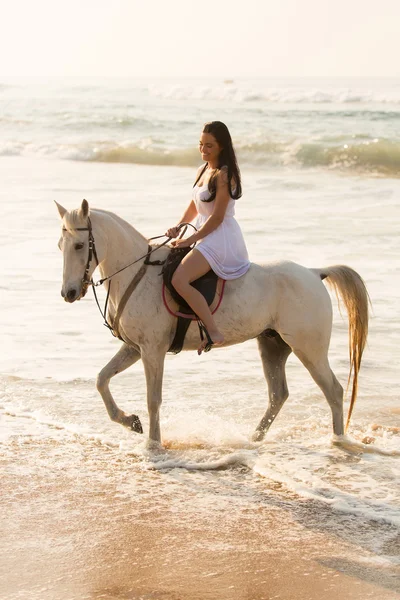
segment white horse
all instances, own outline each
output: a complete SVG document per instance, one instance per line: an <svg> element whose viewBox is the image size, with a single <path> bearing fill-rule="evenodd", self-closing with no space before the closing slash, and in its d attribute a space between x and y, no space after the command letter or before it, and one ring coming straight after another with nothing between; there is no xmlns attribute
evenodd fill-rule
<svg viewBox="0 0 400 600"><path fill-rule="evenodd" d="M359 369L368 331L368 296L364 282L356 272L347 266L332 266L324 268L306 268L287 260L263 265L252 264L247 273L240 278L226 283L223 300L215 316L218 327L225 337L224 346L237 344L253 338L257 339L269 392L269 402L266 412L256 429L253 439L260 442L289 396L284 367L292 350L307 369L324 394L332 412L334 434L343 436L343 389L329 366L328 355L332 324L332 304L322 279L326 279L343 301L349 316L350 377L353 372L353 385L346 429L356 400ZM142 358L146 377L149 420L149 439L161 443L160 416L164 360L175 334L176 318L167 311L162 302L160 267L145 266L143 259L114 276L105 285L111 285L108 316L123 341L122 347L98 375L97 386L111 419L136 431L142 431L138 416L125 414L116 404L109 390L110 379ZM148 240L123 219L108 211L94 209L90 211L85 199L79 209L69 211L57 204L64 225L59 245L64 257L62 295L67 303L77 301L86 293L87 283L96 267L90 246L95 242L94 252L102 277L110 275L148 252ZM200 340L196 321L189 326L183 349L195 351ZM170 248L163 246L150 257L164 260ZM123 297L129 286L135 288L130 295ZM126 303L121 312L121 299Z"/></svg>

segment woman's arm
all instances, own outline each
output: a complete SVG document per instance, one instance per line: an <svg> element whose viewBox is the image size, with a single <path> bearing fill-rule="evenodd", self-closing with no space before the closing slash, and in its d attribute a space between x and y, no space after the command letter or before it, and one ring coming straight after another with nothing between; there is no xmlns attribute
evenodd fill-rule
<svg viewBox="0 0 400 600"><path fill-rule="evenodd" d="M199 230L184 240L178 240L172 244L181 246L183 242L188 242L189 245L208 235L218 227L223 222L228 204L230 199L228 184L227 174L225 170L221 170L217 177L216 186L217 184L217 189L213 213L210 216L200 228Z"/></svg>
<svg viewBox="0 0 400 600"><path fill-rule="evenodd" d="M194 220L198 213L196 206L193 200L192 200L185 211L182 217L176 226L168 229L165 233L165 236L175 238L178 234L178 228L177 230L178 225L182 223L186 223L190 222Z"/></svg>

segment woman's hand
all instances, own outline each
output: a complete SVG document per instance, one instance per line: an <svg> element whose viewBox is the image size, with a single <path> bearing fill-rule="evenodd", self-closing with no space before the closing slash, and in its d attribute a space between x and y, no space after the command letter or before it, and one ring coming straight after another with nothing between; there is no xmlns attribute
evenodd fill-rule
<svg viewBox="0 0 400 600"><path fill-rule="evenodd" d="M179 232L178 227L179 226L175 226L167 230L167 231L165 234L165 236L172 238L176 238L177 237Z"/></svg>
<svg viewBox="0 0 400 600"><path fill-rule="evenodd" d="M172 242L171 243L172 246L176 248L184 248L189 247L196 241L191 237L184 239L178 239Z"/></svg>

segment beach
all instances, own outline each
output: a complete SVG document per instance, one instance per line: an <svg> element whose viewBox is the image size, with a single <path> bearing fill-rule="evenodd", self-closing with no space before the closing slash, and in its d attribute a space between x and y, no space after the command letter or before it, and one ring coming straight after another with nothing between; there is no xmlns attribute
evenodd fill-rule
<svg viewBox="0 0 400 600"><path fill-rule="evenodd" d="M398 237L400 180L395 155L379 151L390 129L390 148L400 141L397 88L364 81L364 95L339 94L337 84L303 85L302 97L294 83L275 84L274 98L266 96L266 82L253 99L243 90L259 88L253 80L218 93L200 95L201 85L166 84L159 81L139 87L109 81L81 87L66 82L35 88L5 82L0 95L2 113L0 158L1 202L1 312L0 401L1 521L0 596L8 600L155 599L307 600L338 598L390 600L400 597L399 407L398 368L400 266ZM113 380L111 390L121 408L139 415L145 429L142 437L111 423L95 386L96 375L118 349L120 343L106 331L91 294L72 306L61 300L62 256L57 246L61 225L54 200L68 208L77 208L85 197L90 205L116 212L149 238L161 234L178 219L190 197L197 158L196 134L207 114L223 116L239 140L244 195L235 208L253 262L288 259L310 267L347 263L364 277L372 302L369 338L360 375L359 394L345 446L333 442L329 406L303 366L292 356L287 363L289 398L263 443L252 443L251 436L266 407L267 395L256 340L201 356L187 352L166 358L161 424L164 450L148 448L144 372L140 362ZM330 356L331 367L345 388L349 371L347 318L332 295L334 315ZM369 160L336 159L355 134ZM320 146L310 164L303 160L306 141ZM279 133L286 147L259 146L260 139L277 139ZM328 160L327 137L336 148L335 160ZM129 109L128 91L136 98ZM147 109L151 121L140 121Z"/></svg>
<svg viewBox="0 0 400 600"><path fill-rule="evenodd" d="M162 473L147 468L145 488L135 483L136 459L118 459L113 452L103 447L103 482L98 481L98 457L88 450L74 455L74 470L70 472L72 441L66 446L59 443L19 445L14 451L22 462L36 465L29 477L23 477L12 456L1 462L8 475L2 479L2 505L6 496L7 519L2 526L2 597L53 600L68 598L95 599L253 599L333 599L339 597L392 599L399 598L399 569L371 556L366 547L374 536L377 542L382 532L382 526L369 527L332 514L329 508L322 509L317 503L304 503L300 507L295 495L282 494L281 486L265 485L249 502L245 478L238 475L235 486L220 481L224 497L214 501L215 485L208 474L183 481L177 472ZM386 552L398 552L399 537ZM48 460L52 457L52 470L48 472ZM179 501L173 489L179 487Z"/></svg>

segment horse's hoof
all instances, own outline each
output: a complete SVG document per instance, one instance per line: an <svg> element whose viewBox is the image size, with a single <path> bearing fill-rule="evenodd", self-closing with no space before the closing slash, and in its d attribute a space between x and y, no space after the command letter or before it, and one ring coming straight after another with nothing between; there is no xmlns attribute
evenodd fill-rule
<svg viewBox="0 0 400 600"><path fill-rule="evenodd" d="M143 434L143 430L140 419L137 415L131 415L128 419L128 427L133 431L140 434Z"/></svg>
<svg viewBox="0 0 400 600"><path fill-rule="evenodd" d="M253 435L252 437L252 441L255 442L260 442L264 439L265 435L265 431L263 430L256 430Z"/></svg>
<svg viewBox="0 0 400 600"><path fill-rule="evenodd" d="M166 450L163 446L160 441L149 439L146 442L146 449L152 452L153 453L164 453L167 451Z"/></svg>

